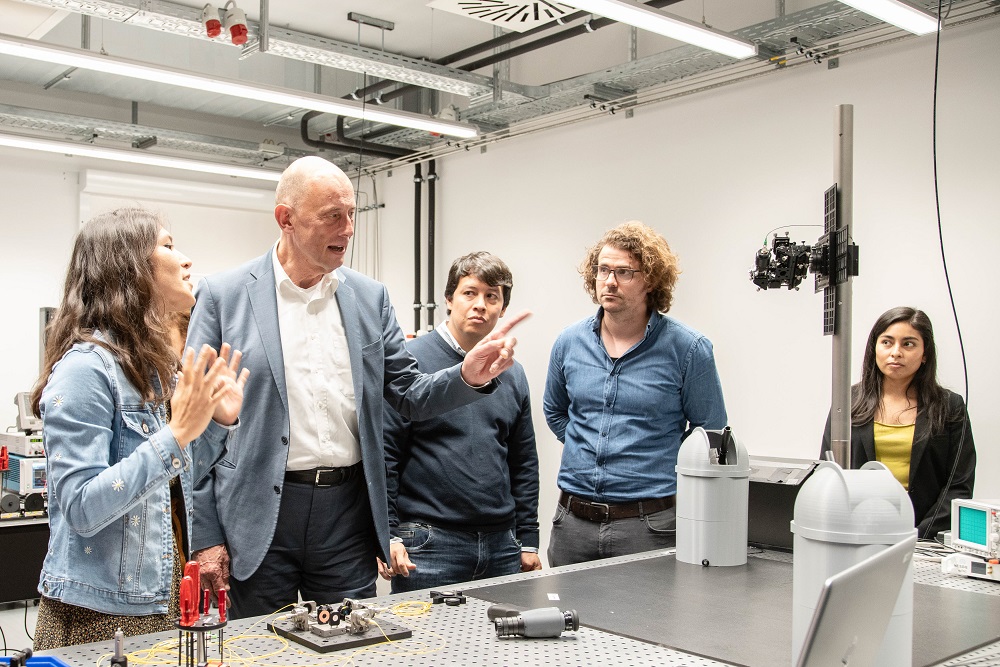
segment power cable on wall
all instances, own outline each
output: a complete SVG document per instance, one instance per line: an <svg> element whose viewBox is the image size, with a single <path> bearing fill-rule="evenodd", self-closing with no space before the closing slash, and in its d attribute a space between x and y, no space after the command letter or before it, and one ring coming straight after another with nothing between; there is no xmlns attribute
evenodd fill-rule
<svg viewBox="0 0 1000 667"><path fill-rule="evenodd" d="M963 373L965 412L962 416L963 423L953 463L944 489L950 488L957 470L964 444L966 432L969 428L968 419L969 385L967 364L963 338L951 284L943 238L943 226L941 212L937 152L937 107L939 83L940 48L941 34L944 19L950 14L953 0L949 0L947 11L943 13L943 0L938 0L938 22L935 41L935 49L932 106L932 161L936 219L941 260L945 278L947 291L958 338ZM945 502L951 502L947 494L941 494L926 525L930 528L942 510Z"/></svg>

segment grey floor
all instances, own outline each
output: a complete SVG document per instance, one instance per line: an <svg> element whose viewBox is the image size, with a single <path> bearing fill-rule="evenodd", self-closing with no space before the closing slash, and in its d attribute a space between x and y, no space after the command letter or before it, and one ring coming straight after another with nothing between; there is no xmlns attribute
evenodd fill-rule
<svg viewBox="0 0 1000 667"><path fill-rule="evenodd" d="M0 641L0 650L3 650L3 638L6 639L6 647L7 651L20 650L31 647L31 640L25 628L33 635L36 621L37 609L33 601L27 601L27 616L25 610L25 602L16 602L5 604L0 604L0 628L4 634Z"/></svg>

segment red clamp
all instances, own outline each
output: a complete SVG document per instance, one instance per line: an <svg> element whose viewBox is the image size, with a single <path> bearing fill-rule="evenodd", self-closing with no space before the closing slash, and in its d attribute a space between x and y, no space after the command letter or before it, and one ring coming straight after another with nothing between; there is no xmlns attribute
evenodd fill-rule
<svg viewBox="0 0 1000 667"><path fill-rule="evenodd" d="M5 446L0 446L0 472L9 470L9 461L8 448Z"/></svg>
<svg viewBox="0 0 1000 667"><path fill-rule="evenodd" d="M192 626L199 620L200 584L200 567L196 561L188 561L184 570L184 576L181 583L179 595L180 615L180 625L186 627Z"/></svg>
<svg viewBox="0 0 1000 667"><path fill-rule="evenodd" d="M219 616L219 623L226 623L227 597L226 590L222 589L217 592Z"/></svg>

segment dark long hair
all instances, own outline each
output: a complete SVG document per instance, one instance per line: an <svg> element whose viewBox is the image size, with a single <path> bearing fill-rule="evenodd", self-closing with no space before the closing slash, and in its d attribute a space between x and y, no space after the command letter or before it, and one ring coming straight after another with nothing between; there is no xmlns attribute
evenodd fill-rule
<svg viewBox="0 0 1000 667"><path fill-rule="evenodd" d="M41 395L53 367L75 343L92 342L109 350L116 356L128 379L146 401L161 403L169 398L177 357L170 347L166 332L165 314L155 307L156 287L151 260L162 224L159 216L142 208L121 208L96 216L83 226L76 238L66 278L62 303L49 327L43 369L32 393L33 410L38 414ZM95 338L95 331L103 333L103 340Z"/></svg>
<svg viewBox="0 0 1000 667"><path fill-rule="evenodd" d="M943 432L945 423L954 416L947 413L949 409L946 392L937 382L936 370L937 360L932 323L924 312L910 307L896 307L885 312L876 321L869 335L865 351L861 382L852 388L852 424L861 425L873 421L882 401L883 375L876 362L876 347L878 339L889 327L898 322L908 323L919 333L923 340L925 360L913 377L910 385L916 393L918 411L927 413L932 434Z"/></svg>

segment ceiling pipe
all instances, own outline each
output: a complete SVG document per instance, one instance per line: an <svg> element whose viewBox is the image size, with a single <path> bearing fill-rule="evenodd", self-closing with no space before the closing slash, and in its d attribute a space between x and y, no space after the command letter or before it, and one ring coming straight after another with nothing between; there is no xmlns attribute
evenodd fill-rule
<svg viewBox="0 0 1000 667"><path fill-rule="evenodd" d="M513 48L497 53L458 67L457 69L471 72L484 67L555 44L580 35L591 33L603 27L617 23L613 19L601 18L595 18L582 24ZM376 102L384 103L397 98L418 86L410 85L404 85L378 97ZM681 0L650 0L646 5L650 7L659 9L679 2ZM467 51L471 55L476 52L476 47L470 47ZM461 58L454 58L451 62ZM527 31L522 36L531 32ZM438 60L434 63L440 64ZM388 85L395 83L391 81Z"/></svg>
<svg viewBox="0 0 1000 667"><path fill-rule="evenodd" d="M300 136L303 143L314 148L332 150L349 153L362 152L371 156L391 158L404 157L414 152L406 149L383 145L375 144L362 140L351 139L346 137L343 130L344 116L338 116L337 125L338 142L327 141L321 137L314 139L308 135L308 127L309 121L323 113L318 111L309 111L303 115L300 121Z"/></svg>
<svg viewBox="0 0 1000 667"><path fill-rule="evenodd" d="M360 139L352 139L347 137L344 130L345 120L345 116L338 116L336 126L337 139L339 144L352 147L369 154L387 157L402 157L410 155L414 153L412 150L365 141L364 136Z"/></svg>
<svg viewBox="0 0 1000 667"><path fill-rule="evenodd" d="M446 56L430 61L435 64L444 66L511 43L554 28L589 14L583 11L579 11L568 15L555 22L536 27L523 32L510 32L506 34L480 43ZM354 91L349 97L359 99L398 84L395 80L384 79Z"/></svg>
<svg viewBox="0 0 1000 667"><path fill-rule="evenodd" d="M260 0L259 11L258 40L258 53L267 53L269 46L269 0Z"/></svg>
<svg viewBox="0 0 1000 667"><path fill-rule="evenodd" d="M590 33L617 22L611 19L600 18L590 20L585 23L523 45L506 50L457 68L464 71L472 71L581 35ZM495 48L554 27L548 24L520 33L510 33L487 41L433 61L436 65L447 65L478 53ZM344 98L360 99L366 95L398 84L393 80L383 80L357 90ZM404 85L392 91L379 95L368 103L382 104L397 98L420 86ZM645 5L658 9L677 3L681 0L651 0ZM362 140L368 140L394 132L395 128L387 128L363 135ZM588 12L576 12L564 18L560 24L588 15Z"/></svg>
<svg viewBox="0 0 1000 667"><path fill-rule="evenodd" d="M90 50L91 17L85 14L81 16L81 49L86 50ZM71 74L77 70L77 67L70 67L43 85L43 90L48 90L53 86L70 77Z"/></svg>

